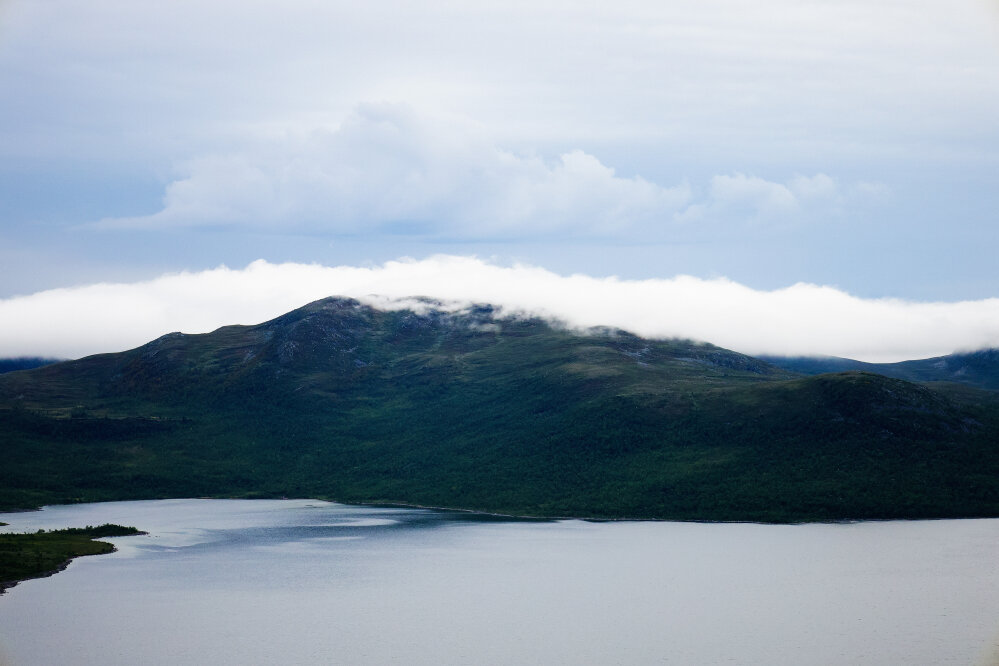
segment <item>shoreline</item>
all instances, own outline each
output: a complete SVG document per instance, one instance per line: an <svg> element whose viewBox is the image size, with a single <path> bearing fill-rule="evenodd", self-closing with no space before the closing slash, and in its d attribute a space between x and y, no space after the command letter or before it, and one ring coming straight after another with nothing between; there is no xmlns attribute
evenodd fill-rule
<svg viewBox="0 0 999 666"><path fill-rule="evenodd" d="M83 554L69 557L54 569L28 576L6 581L0 581L0 596L6 593L6 591L25 581L50 577L67 569L71 562L80 557L84 557L92 555L99 555L117 552L117 548L112 545L112 550L105 553L99 553Z"/></svg>
<svg viewBox="0 0 999 666"><path fill-rule="evenodd" d="M539 515L510 513L480 509L416 503L392 500L349 501L322 496L279 496L271 497L228 495L209 496L143 498L54 503L31 508L1 509L0 515L41 511L48 507L124 502L186 500L239 500L243 501L278 500L320 501L351 506L365 506L383 508L417 509L470 514L489 517L522 521L548 522L568 520L576 520L595 523L614 522L665 522L715 524L803 525L814 524L849 524L906 521L978 520L999 519L999 516L975 515L920 517L852 518L783 520L726 519L619 516L615 517L584 515ZM0 531L0 535L11 533Z"/></svg>
<svg viewBox="0 0 999 666"><path fill-rule="evenodd" d="M101 539L148 534L135 528L105 523L97 527L69 528L31 532L0 532L0 595L23 581L49 577L63 571L78 557L109 554L118 551L114 544Z"/></svg>

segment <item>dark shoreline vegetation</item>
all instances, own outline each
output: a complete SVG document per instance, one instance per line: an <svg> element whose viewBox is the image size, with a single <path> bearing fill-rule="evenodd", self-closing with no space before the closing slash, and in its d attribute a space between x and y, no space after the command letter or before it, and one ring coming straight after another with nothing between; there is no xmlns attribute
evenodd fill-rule
<svg viewBox="0 0 999 666"><path fill-rule="evenodd" d="M570 331L538 319L499 317L487 305L452 315L438 310L381 312L347 299L325 299L258 326L229 326L205 335L169 334L137 349L0 375L0 510L79 502L190 497L274 498L293 497L462 509L519 516L782 522L999 516L999 393L956 381L920 383L857 371L808 376L717 347L683 340L651 341L613 330Z"/></svg>
<svg viewBox="0 0 999 666"><path fill-rule="evenodd" d="M115 551L113 544L93 540L101 538L145 534L136 528L110 524L54 530L40 530L34 533L0 533L0 593L22 581L52 575L66 568L75 557L108 553Z"/></svg>

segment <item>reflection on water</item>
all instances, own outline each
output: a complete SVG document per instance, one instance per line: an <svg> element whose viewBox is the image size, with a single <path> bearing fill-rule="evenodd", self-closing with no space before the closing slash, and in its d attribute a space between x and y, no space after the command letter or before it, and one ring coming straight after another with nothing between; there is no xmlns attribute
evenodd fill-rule
<svg viewBox="0 0 999 666"><path fill-rule="evenodd" d="M19 584L0 599L0 664L205 664L339 663L360 664L579 664L945 664L994 663L999 625L999 520L934 521L782 526L637 522L513 521L456 512L337 505L311 500L169 500L50 507L42 511L0 515L17 531L114 522L146 529L150 535L112 539L120 551L112 555L79 559L58 576Z"/></svg>

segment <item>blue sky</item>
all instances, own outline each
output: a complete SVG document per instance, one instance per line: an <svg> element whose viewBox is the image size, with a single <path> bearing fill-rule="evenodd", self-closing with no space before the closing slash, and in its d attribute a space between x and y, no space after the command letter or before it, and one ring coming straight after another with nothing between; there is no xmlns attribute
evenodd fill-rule
<svg viewBox="0 0 999 666"><path fill-rule="evenodd" d="M207 275L222 264L239 270L254 261L371 268L402 257L475 256L493 266L529 265L555 273L637 281L689 275L704 281L724 279L764 294L802 283L834 288L864 302L979 303L984 313L999 294L999 223L999 4L991 0L926 1L690 0L671 2L253 2L9 1L0 3L0 245L0 310L53 288L81 288L99 282L137 286L183 271ZM898 350L899 355L972 344L963 318L951 334ZM973 340L999 345L999 323L988 319ZM19 341L0 353L33 349Z"/></svg>

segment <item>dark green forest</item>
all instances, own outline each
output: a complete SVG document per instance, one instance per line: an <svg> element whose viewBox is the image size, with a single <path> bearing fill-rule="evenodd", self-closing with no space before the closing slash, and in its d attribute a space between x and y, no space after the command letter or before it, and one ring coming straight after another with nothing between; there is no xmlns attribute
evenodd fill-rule
<svg viewBox="0 0 999 666"><path fill-rule="evenodd" d="M439 310L382 312L347 299L325 299L258 326L227 327L205 335L170 334L137 349L6 374L0 380L0 507L21 508L50 503L197 496L254 497L314 497L340 501L402 503L481 510L520 515L784 522L814 520L999 516L999 401L996 393L956 382L917 383L862 371L806 376L714 346L682 340L652 341L614 330L573 331L536 318L500 317L488 306L451 314Z"/></svg>

